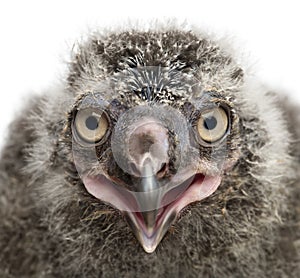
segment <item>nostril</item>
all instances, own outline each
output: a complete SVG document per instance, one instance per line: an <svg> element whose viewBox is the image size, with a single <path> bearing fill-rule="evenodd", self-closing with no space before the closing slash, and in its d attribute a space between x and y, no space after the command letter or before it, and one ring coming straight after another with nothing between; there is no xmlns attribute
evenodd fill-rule
<svg viewBox="0 0 300 278"><path fill-rule="evenodd" d="M140 177L141 174L140 171L134 162L130 162L132 163L129 163L129 167L131 171L132 174L138 177Z"/></svg>
<svg viewBox="0 0 300 278"><path fill-rule="evenodd" d="M160 169L157 173L158 174L156 174L158 178L160 178L164 177L168 169L168 165L167 163L163 163Z"/></svg>

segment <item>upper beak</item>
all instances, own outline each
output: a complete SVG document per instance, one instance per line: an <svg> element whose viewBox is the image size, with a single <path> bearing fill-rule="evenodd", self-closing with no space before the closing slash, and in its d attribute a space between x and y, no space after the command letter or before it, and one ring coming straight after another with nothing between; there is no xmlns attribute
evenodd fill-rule
<svg viewBox="0 0 300 278"><path fill-rule="evenodd" d="M142 192L138 196L137 200L139 207L139 211L134 212L130 211L126 211L125 213L127 221L137 238L146 252L151 253L154 251L165 234L170 226L176 218L176 214L166 215L162 216L164 213L164 207L162 206L163 198L165 194L165 189L162 187L158 187L156 179L152 176L147 177L143 178L143 186L154 189L150 191Z"/></svg>
<svg viewBox="0 0 300 278"><path fill-rule="evenodd" d="M157 169L153 171L156 168L154 164L156 164L149 156L149 159L145 159L142 167L140 167L141 173L142 175L141 182L138 187L139 191L136 196L137 201L139 208L139 212L126 212L127 216L127 220L136 236L142 245L146 252L150 253L154 251L157 246L162 238L168 227L163 228L158 225L158 220L163 208L161 208L162 200L163 195L164 197L165 189L161 186L160 186L155 173Z"/></svg>

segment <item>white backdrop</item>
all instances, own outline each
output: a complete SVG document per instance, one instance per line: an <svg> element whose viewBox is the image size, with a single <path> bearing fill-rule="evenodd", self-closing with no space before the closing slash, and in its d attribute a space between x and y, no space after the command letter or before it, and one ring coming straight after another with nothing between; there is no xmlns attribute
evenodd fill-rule
<svg viewBox="0 0 300 278"><path fill-rule="evenodd" d="M294 100L300 102L300 93L298 88L300 55L299 8L296 1L263 1L203 0L191 1L187 0L179 1L154 0L146 1L141 0L101 1L35 1L28 0L24 1L2 1L0 5L0 33L1 37L0 48L0 80L1 84L0 117L0 146L3 141L6 128L24 100L33 92L38 93L51 86L60 78L64 77L65 66L63 61L68 59L68 53L75 41L95 26L109 26L132 19L139 19L143 20L154 19L176 18L187 22L221 35L229 35L234 38L235 43L249 58L253 63L252 67L258 76L274 89L288 93Z"/></svg>

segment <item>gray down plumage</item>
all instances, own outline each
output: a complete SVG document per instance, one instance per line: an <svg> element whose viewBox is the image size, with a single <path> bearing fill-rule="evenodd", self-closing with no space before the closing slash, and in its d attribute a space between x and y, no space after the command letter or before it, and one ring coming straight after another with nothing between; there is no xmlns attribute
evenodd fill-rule
<svg viewBox="0 0 300 278"><path fill-rule="evenodd" d="M46 91L41 97L32 97L10 126L8 139L1 153L0 170L0 277L300 277L300 181L299 177L300 157L300 124L299 107L290 104L283 95L271 92L243 70L230 51L197 30L186 30L180 27L161 27L141 28L92 34L87 41L79 45L73 54L65 82L53 90ZM148 254L144 252L125 220L122 212L89 194L82 182L75 166L72 148L72 113L83 96L97 92L105 80L126 73L124 78L110 90L105 90L100 96L109 102L118 101L118 106L112 106L116 120L128 108L153 103L169 106L179 110L187 119L192 110L182 108L188 99L189 89L181 81L176 85L180 90L170 88L153 100L145 99L140 93L143 88L137 82L131 92L122 91L132 80L132 69L142 67L161 67L179 72L184 80L198 80L200 87L199 97L203 91L217 92L219 97L228 102L237 120L230 133L227 146L228 156L235 164L222 174L222 182L213 194L201 201L188 205L170 227L155 252ZM115 168L107 162L112 160L110 141L98 150L102 154L100 163L112 175L117 175ZM203 160L209 159L203 146Z"/></svg>

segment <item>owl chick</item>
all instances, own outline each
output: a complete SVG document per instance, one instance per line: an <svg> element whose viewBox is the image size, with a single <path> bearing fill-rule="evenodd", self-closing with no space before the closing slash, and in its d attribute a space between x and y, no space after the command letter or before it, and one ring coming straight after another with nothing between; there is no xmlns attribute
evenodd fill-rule
<svg viewBox="0 0 300 278"><path fill-rule="evenodd" d="M9 139L1 152L0 172L0 277L298 277L300 260L300 184L299 179L300 151L299 142L300 134L298 108L290 104L281 96L269 91L247 74L228 50L199 31L176 27L159 26L148 29L139 28L92 35L74 51L65 84L38 97L32 98L11 126Z"/></svg>

